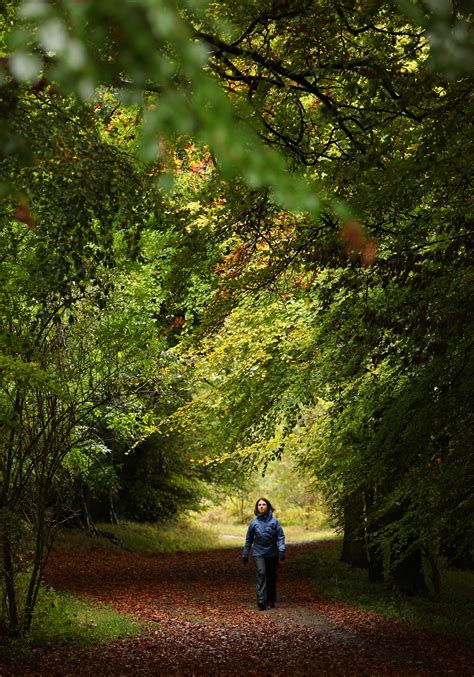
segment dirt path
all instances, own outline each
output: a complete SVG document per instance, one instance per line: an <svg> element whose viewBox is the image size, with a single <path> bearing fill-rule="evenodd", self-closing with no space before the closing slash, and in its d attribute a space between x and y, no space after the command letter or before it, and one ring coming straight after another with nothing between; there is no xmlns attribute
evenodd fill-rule
<svg viewBox="0 0 474 677"><path fill-rule="evenodd" d="M240 549L188 554L137 554L97 551L78 554L53 553L48 566L47 581L57 588L113 605L121 611L150 622L150 628L141 638L127 639L81 651L38 649L35 664L22 665L21 670L2 674L32 676L36 675L67 676L139 675L230 676L364 675L381 676L474 675L474 651L463 645L418 631L402 623L398 623L327 600L315 591L310 581L302 575L294 559L295 554L316 546L290 546L287 562L279 570L279 601L276 609L259 612L255 608L252 566L242 569Z"/></svg>

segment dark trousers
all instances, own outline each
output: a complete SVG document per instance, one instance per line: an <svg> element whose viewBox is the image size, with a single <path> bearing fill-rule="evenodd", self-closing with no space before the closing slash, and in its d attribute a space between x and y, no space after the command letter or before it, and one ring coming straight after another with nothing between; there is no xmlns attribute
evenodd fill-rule
<svg viewBox="0 0 474 677"><path fill-rule="evenodd" d="M276 585L278 562L278 557L263 557L257 556L253 558L256 571L256 595L258 604L268 604L276 602Z"/></svg>

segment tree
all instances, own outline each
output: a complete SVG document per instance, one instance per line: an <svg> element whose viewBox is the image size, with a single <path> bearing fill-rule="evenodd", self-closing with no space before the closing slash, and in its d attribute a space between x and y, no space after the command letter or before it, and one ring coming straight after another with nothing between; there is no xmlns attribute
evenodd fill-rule
<svg viewBox="0 0 474 677"><path fill-rule="evenodd" d="M157 350L163 349L152 318L143 314L145 304L139 303L141 317L134 316L132 304L118 310L118 301L110 302L113 285L110 270L116 259L132 256L135 231L143 222L148 180L125 154L102 139L92 112L63 98L60 108L46 94L17 91L8 119L13 136L11 148L23 148L23 153L6 152L1 163L3 186L12 186L1 217L2 258L0 262L2 366L0 388L2 407L2 433L0 447L0 498L2 549L2 587L7 599L7 623L10 634L17 636L28 631L59 506L55 505L54 485L63 463L73 449L80 449L94 434L94 426L105 406L136 397L144 387L151 387L156 377L148 368ZM29 564L23 600L18 575ZM30 553L25 552L25 540L33 544ZM158 203L150 198L149 205L156 209ZM109 297L109 311L103 310ZM135 196L140 195L141 211Z"/></svg>
<svg viewBox="0 0 474 677"><path fill-rule="evenodd" d="M103 420L118 410L113 424L136 422L130 445L141 445L160 423L162 433L179 424L178 448L187 439L197 467L223 460L221 478L232 477L242 464L254 467L298 444L303 468L317 478L345 535L349 561L365 557L375 580L388 568L400 588L412 593L423 589L422 555L430 562L434 580L440 543L451 533L450 551L456 556L473 546L468 510L472 460L465 453L472 421L464 401L471 385L470 234L466 206L469 195L470 75L461 58L469 48L465 3L456 3L451 13L404 3L397 5L251 1L202 5L192 2L56 3L28 0L4 5L0 90L1 188L7 203L1 218L6 253L1 263L4 296L2 397L5 403L2 468L4 567L12 633L27 631L47 540L48 494L68 453L82 453L86 426L89 448L111 429ZM26 511L36 519L37 544L24 621L16 611L14 545L22 520L19 497L34 484L36 504ZM185 392L163 404L157 392L157 382L168 395L176 383ZM441 40L450 57L440 63L434 46ZM193 184L193 161L200 155L200 180ZM157 186L171 190L166 198L157 194ZM29 434L19 435L23 421Z"/></svg>
<svg viewBox="0 0 474 677"><path fill-rule="evenodd" d="M140 106L141 122L138 132L137 149L142 160L166 163L167 143L182 135L191 135L218 156L223 176L233 178L243 173L247 182L254 187L272 186L275 199L296 207L303 206L314 214L318 213L320 202L306 184L304 177L297 178L287 171L284 158L260 142L250 126L245 123L246 107L234 105L206 70L208 51L202 41L195 40L190 20L202 21L204 6L193 0L176 6L174 2L151 3L146 0L111 6L109 0L83 5L68 1L63 5L33 0L20 3L16 21L7 35L3 66L2 97L7 108L13 106L18 86L28 89L42 89L54 82L53 93L56 87L86 103L93 102L97 86L112 88L124 103ZM12 137L8 121L3 130L4 137ZM240 120L239 135L235 135L235 123Z"/></svg>
<svg viewBox="0 0 474 677"><path fill-rule="evenodd" d="M221 275L221 293L235 305L241 295L272 287L278 292L300 296L305 289L315 321L311 342L314 358L310 393L332 403L326 416L318 419L312 449L305 443L302 464L325 483L336 518L346 519L346 552L351 552L348 539L359 542L358 561L369 564L372 578L382 575L382 549L390 551L389 564L398 586L409 593L424 590L420 556L429 560L436 581L436 554L455 521L454 505L463 505L463 548L472 548L471 511L467 506L472 469L464 443L472 428L471 416L461 402L470 385L472 317L469 284L472 240L466 209L470 183L468 164L470 79L454 57L449 80L430 63L425 28L442 33L441 25L467 26L461 5L445 16L426 13L414 20L393 8L358 3L349 9L335 3L294 3L278 7L249 3L216 6L196 28L196 35L213 47L209 65L231 96L248 99L253 107L252 123L267 143L279 146L320 181L323 191L334 191L353 205L353 218L344 222L337 210L329 208L318 226L302 215L286 215L269 203L267 194L250 193L238 219L238 234ZM246 411L257 413L244 431L256 430L258 418L271 407L260 390L249 387ZM454 487L447 479L458 465L468 470ZM236 27L223 32L215 16L221 11ZM446 481L453 490L448 502L441 498ZM240 411L241 405L235 400L230 411ZM229 201L229 220L235 202ZM437 410L434 420L426 414Z"/></svg>

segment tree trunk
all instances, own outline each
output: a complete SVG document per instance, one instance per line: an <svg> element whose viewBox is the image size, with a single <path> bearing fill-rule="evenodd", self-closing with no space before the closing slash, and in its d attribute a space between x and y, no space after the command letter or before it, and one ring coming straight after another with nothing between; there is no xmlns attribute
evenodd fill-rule
<svg viewBox="0 0 474 677"><path fill-rule="evenodd" d="M408 554L402 557L392 568L392 573L393 579L398 590L404 594L409 596L413 596L419 594L425 594L427 590L422 563L422 555L420 547L416 547L410 550Z"/></svg>
<svg viewBox="0 0 474 677"><path fill-rule="evenodd" d="M18 613L16 590L15 591L14 559L11 544L8 534L4 531L3 538L3 563L5 584L7 600L8 614L8 631L11 637L17 638L21 635Z"/></svg>
<svg viewBox="0 0 474 677"><path fill-rule="evenodd" d="M366 533L368 561L368 575L369 581L373 583L384 581L384 570L383 551L376 535L378 530L381 526L381 521L372 517L373 508L375 500L375 490L365 491L366 514L367 518Z"/></svg>
<svg viewBox="0 0 474 677"><path fill-rule="evenodd" d="M455 540L450 540L446 542L446 538L442 548L442 552L446 557L449 566L460 569L474 571L474 547L466 547L462 548Z"/></svg>
<svg viewBox="0 0 474 677"><path fill-rule="evenodd" d="M119 519L115 510L115 508L112 489L110 489L108 494L109 512L110 523L113 524L119 524Z"/></svg>
<svg viewBox="0 0 474 677"><path fill-rule="evenodd" d="M441 577L439 569L439 562L437 553L433 549L428 549L425 553L425 558L428 563L429 569L429 575L432 586L435 593L439 598L441 591Z"/></svg>
<svg viewBox="0 0 474 677"><path fill-rule="evenodd" d="M98 533L92 519L89 508L87 493L87 487L81 478L80 489L81 513L81 518L86 529L86 530L95 535Z"/></svg>
<svg viewBox="0 0 474 677"><path fill-rule="evenodd" d="M24 635L30 631L31 627L33 613L36 603L41 581L42 567L37 553L36 552L32 570L30 576L28 591L25 603L25 607L22 631Z"/></svg>
<svg viewBox="0 0 474 677"><path fill-rule="evenodd" d="M36 518L36 537L34 554L27 593L25 603L25 607L22 631L24 635L30 631L34 609L36 604L44 569L49 551L46 543L50 540L51 532L51 528L47 521L46 500L46 487L43 487L40 493Z"/></svg>
<svg viewBox="0 0 474 677"><path fill-rule="evenodd" d="M344 506L344 536L341 560L355 567L368 568L368 561L364 529L364 503L362 493L354 493L346 498Z"/></svg>
<svg viewBox="0 0 474 677"><path fill-rule="evenodd" d="M369 581L373 583L384 581L383 552L379 543L374 541L369 532L368 537L367 551L368 549L368 573Z"/></svg>

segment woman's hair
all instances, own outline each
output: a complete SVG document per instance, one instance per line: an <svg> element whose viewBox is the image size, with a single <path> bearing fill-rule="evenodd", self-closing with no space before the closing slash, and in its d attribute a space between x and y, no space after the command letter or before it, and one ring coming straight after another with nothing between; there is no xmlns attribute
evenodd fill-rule
<svg viewBox="0 0 474 677"><path fill-rule="evenodd" d="M262 497L258 499L257 500L255 504L254 514L257 516L259 515L258 508L258 504L260 501L264 501L267 505L267 511L270 510L274 510L273 506L272 505L269 500L263 497Z"/></svg>

